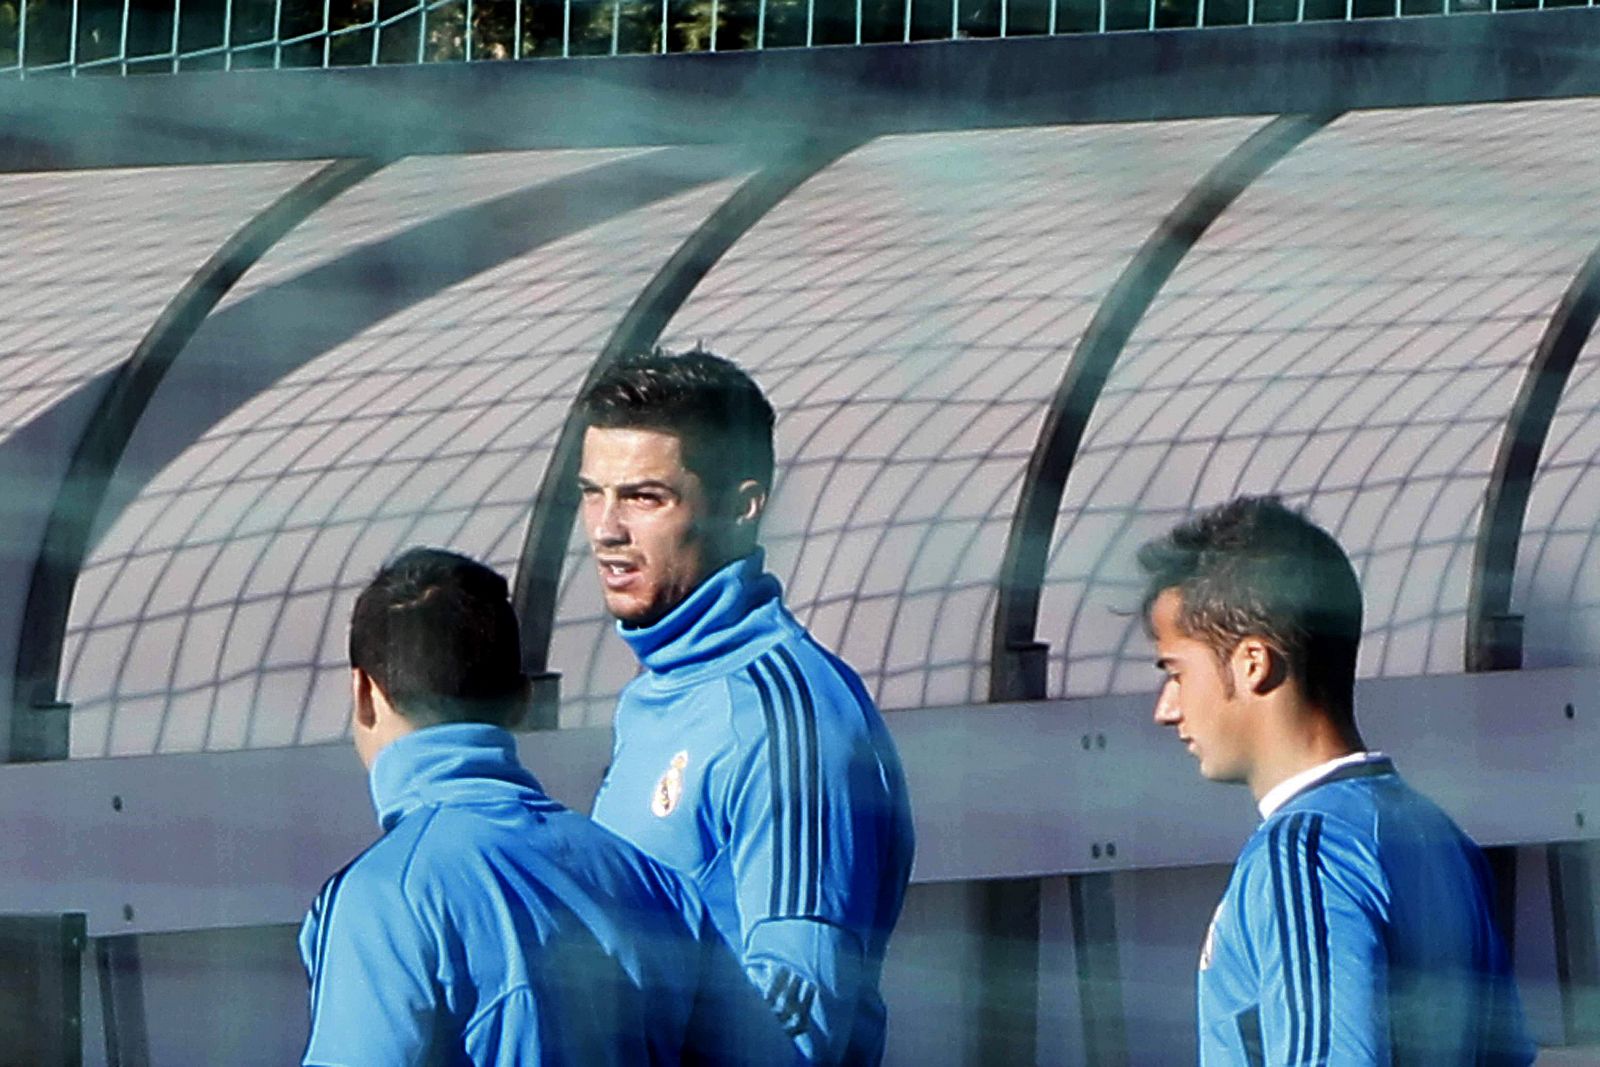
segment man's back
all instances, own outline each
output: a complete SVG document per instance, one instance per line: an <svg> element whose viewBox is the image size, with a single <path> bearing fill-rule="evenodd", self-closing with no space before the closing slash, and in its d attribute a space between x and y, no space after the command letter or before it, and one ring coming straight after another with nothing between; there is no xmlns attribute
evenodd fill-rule
<svg viewBox="0 0 1600 1067"><path fill-rule="evenodd" d="M1494 925L1490 874L1480 851L1437 806L1405 785L1385 758L1344 767L1293 797L1267 819L1243 849L1206 946L1200 981L1202 1063L1526 1064L1533 1060L1503 942Z"/></svg>
<svg viewBox="0 0 1600 1067"><path fill-rule="evenodd" d="M373 795L388 834L324 887L301 934L311 980L313 1032L304 1062L319 1064L650 1064L711 1057L724 1040L730 1061L762 1063L789 1051L718 938L702 904L680 879L621 840L550 800L516 761L511 736L493 727L462 723L423 730L392 744L373 767ZM732 1023L733 1034L712 1034Z"/></svg>
<svg viewBox="0 0 1600 1067"><path fill-rule="evenodd" d="M1510 974L1510 960L1495 920L1493 879L1482 853L1437 806L1391 774L1371 779L1379 856L1390 891L1390 1013L1398 1063L1460 1063L1469 1049L1478 1054L1497 1046L1501 1054L1513 1051L1525 1040L1519 1001ZM1355 783L1333 786L1334 791L1356 791Z"/></svg>

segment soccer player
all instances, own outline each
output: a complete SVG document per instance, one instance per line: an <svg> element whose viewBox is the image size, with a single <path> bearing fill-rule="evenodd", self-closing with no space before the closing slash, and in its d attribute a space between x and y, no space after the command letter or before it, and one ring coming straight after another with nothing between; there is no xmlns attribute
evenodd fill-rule
<svg viewBox="0 0 1600 1067"><path fill-rule="evenodd" d="M501 576L470 559L440 550L414 548L380 571L357 601L349 631L355 747L370 771L371 794L385 835L324 886L302 927L301 948L310 981L311 1031L303 1063L343 1067L421 1065L632 1065L721 1062L761 1065L795 1059L793 1047L752 989L691 885L612 834L549 799L517 759L514 738L501 727L519 718L525 696L516 620Z"/></svg>
<svg viewBox="0 0 1600 1067"><path fill-rule="evenodd" d="M1353 690L1363 602L1352 565L1332 537L1272 497L1242 497L1200 515L1139 550L1146 575L1145 615L1165 677L1154 719L1175 729L1209 780L1248 784L1264 820L1243 848L1202 949L1198 987L1201 1064L1509 1065L1533 1062L1505 948L1491 912L1492 879L1480 851L1439 808L1405 784L1388 757L1365 749L1353 718Z"/></svg>
<svg viewBox="0 0 1600 1067"><path fill-rule="evenodd" d="M784 606L778 581L766 572L757 534L773 472L773 410L752 379L726 359L698 350L680 355L659 352L620 359L579 397L586 425L580 471L581 513L607 606L643 668L618 701L612 763L594 804L594 818L698 882L719 926L804 1056L816 1063L876 1064L884 1051L885 1010L877 988L886 945L901 908L912 860L912 830L901 766L885 725L855 672L817 644Z"/></svg>

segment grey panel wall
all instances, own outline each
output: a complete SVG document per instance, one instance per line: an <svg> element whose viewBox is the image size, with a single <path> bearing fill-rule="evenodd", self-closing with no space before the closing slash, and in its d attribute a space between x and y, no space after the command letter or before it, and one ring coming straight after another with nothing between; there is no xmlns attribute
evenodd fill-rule
<svg viewBox="0 0 1600 1067"><path fill-rule="evenodd" d="M1191 1002L1194 959L1224 869L1257 820L1247 790L1202 781L1182 747L1150 720L1148 699L1121 698L905 711L889 721L905 758L919 839L914 891L885 972L895 1063L958 1063L975 1030L982 989L984 878L1046 876L1040 918L1039 1045L1042 1063L1073 1063L1078 989L1061 872L1105 871L1112 884L1132 1063L1182 1062L1179 1036ZM361 767L347 743L289 749L76 761L0 768L0 808L12 814L0 843L0 910L51 911L68 901L88 913L90 935L158 935L142 942L152 1048L211 1049L212 1054L155 1059L159 1063L263 1063L289 1060L303 1020L303 1000L290 937L228 933L229 928L294 922L325 878L376 836ZM1592 759L1600 717L1565 718L1561 707L1596 689L1593 670L1501 673L1364 681L1358 694L1369 738L1399 759L1403 772L1487 844L1593 839L1600 821L1577 825L1573 814L1600 810ZM610 752L608 730L545 731L521 739L522 756L559 799L584 807ZM1540 884L1541 855L1518 894L1520 971L1546 1007L1552 991L1549 891ZM254 983L261 989L248 1011L232 999ZM1083 735L1106 737L1105 747L1079 745ZM229 1007L245 1016L237 1027L226 1024ZM1179 1050L1172 1060L1155 1055L1164 1044Z"/></svg>

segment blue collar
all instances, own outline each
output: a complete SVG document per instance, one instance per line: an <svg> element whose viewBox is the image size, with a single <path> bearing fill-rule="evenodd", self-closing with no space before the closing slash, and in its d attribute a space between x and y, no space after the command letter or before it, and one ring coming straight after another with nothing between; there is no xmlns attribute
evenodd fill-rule
<svg viewBox="0 0 1600 1067"><path fill-rule="evenodd" d="M678 675L686 678L700 668L728 669L732 655L741 663L762 654L785 630L780 581L764 571L764 552L759 550L716 571L662 619L648 627L626 628L619 621L617 631L646 669L655 675Z"/></svg>
<svg viewBox="0 0 1600 1067"><path fill-rule="evenodd" d="M412 811L426 805L492 799L514 799L559 809L545 794L537 780L519 763L514 736L501 728L479 723L451 723L427 727L399 738L384 748L374 761L369 778L372 799L382 827L386 832Z"/></svg>

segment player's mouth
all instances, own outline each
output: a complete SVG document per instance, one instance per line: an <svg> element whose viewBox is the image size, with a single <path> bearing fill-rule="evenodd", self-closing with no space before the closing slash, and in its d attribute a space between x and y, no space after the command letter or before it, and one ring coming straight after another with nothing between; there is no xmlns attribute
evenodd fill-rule
<svg viewBox="0 0 1600 1067"><path fill-rule="evenodd" d="M596 561L602 584L606 590L618 591L626 589L639 579L640 571L637 563L630 559L614 557L599 557Z"/></svg>

